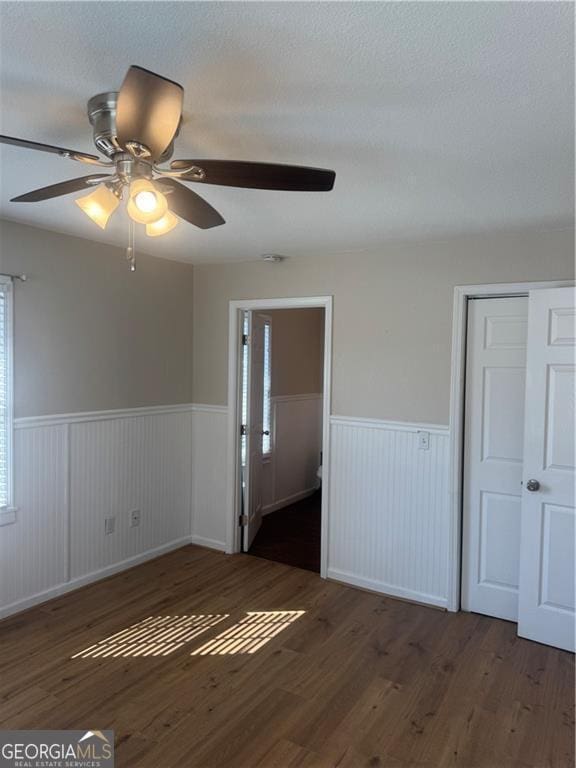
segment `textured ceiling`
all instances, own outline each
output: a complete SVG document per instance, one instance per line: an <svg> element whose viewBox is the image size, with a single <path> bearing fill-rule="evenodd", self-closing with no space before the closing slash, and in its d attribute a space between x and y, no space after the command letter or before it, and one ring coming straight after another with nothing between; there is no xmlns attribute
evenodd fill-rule
<svg viewBox="0 0 576 768"><path fill-rule="evenodd" d="M396 2L392 3L1 2L0 7L1 133L94 152L84 104L92 94L118 88L129 64L138 64L181 82L185 88L185 121L173 156L294 163L336 169L336 186L332 193L269 192L198 185L194 188L223 214L226 225L204 232L184 223L164 237L153 240L138 235L138 247L153 254L197 262L253 258L267 252L295 255L356 251L380 245L390 239L443 237L467 231L570 225L573 209L573 3ZM32 189L89 172L85 166L48 155L3 146L0 156L1 184L0 216L96 240L125 244L126 214L118 215L103 233L72 203L72 196L36 204L12 204L9 198Z"/></svg>

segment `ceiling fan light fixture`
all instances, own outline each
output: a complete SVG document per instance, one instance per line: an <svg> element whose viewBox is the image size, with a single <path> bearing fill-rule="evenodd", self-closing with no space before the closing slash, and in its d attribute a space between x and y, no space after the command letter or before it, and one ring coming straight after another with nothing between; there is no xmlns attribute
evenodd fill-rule
<svg viewBox="0 0 576 768"><path fill-rule="evenodd" d="M85 214L101 228L105 229L110 217L118 207L120 200L105 184L100 184L94 191L87 195L76 199L75 202Z"/></svg>
<svg viewBox="0 0 576 768"><path fill-rule="evenodd" d="M161 219L146 225L146 234L151 237L163 235L172 230L178 223L178 218L168 210Z"/></svg>
<svg viewBox="0 0 576 768"><path fill-rule="evenodd" d="M165 196L155 188L154 184L150 180L141 178L131 181L127 206L127 211L130 217L138 223L148 224L161 220L168 210L168 204Z"/></svg>
<svg viewBox="0 0 576 768"><path fill-rule="evenodd" d="M318 168L246 161L195 159L174 159L168 169L161 164L170 160L182 121L183 89L178 83L134 64L129 68L119 91L109 91L93 96L88 103L88 116L93 129L93 141L104 157L58 146L0 134L0 143L59 156L81 163L109 169L112 174L93 174L49 185L12 198L9 203L35 203L87 190L91 193L74 201L102 229L106 228L109 218L124 198L130 220L146 226L148 235L153 237L170 232L181 219L203 230L223 225L226 220L206 200L180 182L190 182L237 188L284 191L325 192L334 188L335 171ZM277 262L283 258L272 253L263 257L266 261ZM133 265L133 249L130 260Z"/></svg>

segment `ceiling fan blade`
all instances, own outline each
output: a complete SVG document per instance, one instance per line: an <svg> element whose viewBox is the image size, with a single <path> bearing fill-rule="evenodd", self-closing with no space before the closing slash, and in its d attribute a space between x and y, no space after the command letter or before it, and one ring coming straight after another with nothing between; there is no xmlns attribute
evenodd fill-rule
<svg viewBox="0 0 576 768"><path fill-rule="evenodd" d="M118 142L129 151L131 143L145 146L150 152L152 159L157 160L170 144L178 129L182 113L183 97L183 88L179 84L140 67L131 66L126 75L118 95L116 123Z"/></svg>
<svg viewBox="0 0 576 768"><path fill-rule="evenodd" d="M200 183L259 189L297 191L330 191L333 187L335 179L335 172L331 170L297 166L239 161L205 160L176 160L171 163L170 167L175 170L185 168L192 163L205 171L205 176ZM181 179L187 181L200 181L196 178L187 178L185 174Z"/></svg>
<svg viewBox="0 0 576 768"><path fill-rule="evenodd" d="M10 202L37 202L83 190L87 188L94 187L98 182L110 177L104 174L94 174L87 176L81 177L40 188L30 192L11 199Z"/></svg>
<svg viewBox="0 0 576 768"><path fill-rule="evenodd" d="M112 165L112 163L103 160L97 156L75 150L55 146L36 142L9 136L0 135L0 143L6 144L38 151L56 154L62 157L76 160L83 163L104 166Z"/></svg>
<svg viewBox="0 0 576 768"><path fill-rule="evenodd" d="M211 205L193 191L173 179L166 178L164 179L157 179L153 182L167 195L169 209L178 216L200 228L207 229L224 224L225 220Z"/></svg>

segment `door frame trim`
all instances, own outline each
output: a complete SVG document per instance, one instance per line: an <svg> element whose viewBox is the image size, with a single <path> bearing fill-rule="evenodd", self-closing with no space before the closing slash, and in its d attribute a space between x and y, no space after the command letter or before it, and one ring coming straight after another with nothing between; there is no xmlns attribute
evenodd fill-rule
<svg viewBox="0 0 576 768"><path fill-rule="evenodd" d="M238 521L240 510L240 419L241 415L240 402L241 393L240 362L241 333L240 312L258 310L321 308L325 313L323 378L322 468L321 545L321 566L320 575L326 579L328 560L328 532L330 473L330 428L331 394L332 332L332 318L333 296L311 296L303 297L239 300L229 301L228 370L228 422L227 453L226 552L230 554L241 552L241 533Z"/></svg>
<svg viewBox="0 0 576 768"><path fill-rule="evenodd" d="M462 570L462 525L463 503L465 374L466 356L468 300L477 298L528 296L530 290L574 286L573 280L506 283L455 286L453 301L449 434L450 477L449 486L450 491L448 585L448 610L453 612L460 611Z"/></svg>

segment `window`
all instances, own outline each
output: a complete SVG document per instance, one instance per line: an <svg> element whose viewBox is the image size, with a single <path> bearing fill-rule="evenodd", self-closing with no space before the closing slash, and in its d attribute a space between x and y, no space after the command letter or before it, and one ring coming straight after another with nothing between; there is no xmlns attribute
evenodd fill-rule
<svg viewBox="0 0 576 768"><path fill-rule="evenodd" d="M271 451L271 348L271 323L270 319L266 319L264 326L264 359L263 374L264 378L263 387L263 420L262 451L263 455L268 455Z"/></svg>
<svg viewBox="0 0 576 768"><path fill-rule="evenodd" d="M243 344L242 349L242 392L241 421L242 425L247 425L248 382L248 348L247 344ZM246 460L247 438L244 430L241 439L241 463L243 467L246 466ZM249 331L249 312L244 312L242 328L243 337L247 338Z"/></svg>
<svg viewBox="0 0 576 768"><path fill-rule="evenodd" d="M267 457L271 452L271 320L267 316L264 320L263 333L263 381L262 400L263 404L262 423L262 454ZM248 345L244 344L242 348L242 360L241 364L242 372L241 423L247 426L248 414L248 388L250 383ZM241 435L241 465L246 466L247 457L246 453L247 447L247 441L246 434ZM245 311L242 324L244 338L248 336L250 331L250 324L249 313Z"/></svg>
<svg viewBox="0 0 576 768"><path fill-rule="evenodd" d="M12 455L12 283L10 278L0 275L0 508L9 506L12 500L12 476L11 471Z"/></svg>

